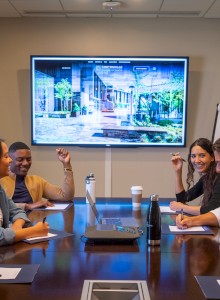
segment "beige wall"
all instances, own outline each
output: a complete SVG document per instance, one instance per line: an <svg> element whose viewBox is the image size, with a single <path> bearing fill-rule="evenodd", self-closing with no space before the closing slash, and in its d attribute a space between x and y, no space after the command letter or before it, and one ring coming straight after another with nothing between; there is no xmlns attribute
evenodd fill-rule
<svg viewBox="0 0 220 300"><path fill-rule="evenodd" d="M130 196L130 185L141 184L144 188L144 197L148 197L152 193L157 193L162 197L174 197L173 173L170 164L170 152L178 150L186 157L187 149L192 141L199 137L211 138L213 128L216 105L220 100L220 41L219 36L220 20L180 19L112 19L47 19L43 19L0 19L0 91L1 95L0 124L0 135L9 144L17 140L22 140L30 145L31 141L30 96L30 55L137 55L190 56L187 147L178 149L172 148L159 148L115 149L109 150L72 147L67 147L71 152L74 169L76 186L76 196L85 196L85 176L91 171L95 173L97 181L96 196L102 196L110 194L114 197L120 196L125 197ZM31 172L42 176L46 179L57 184L62 184L62 168L56 159L55 148L46 146L40 147L32 146L33 164Z"/></svg>

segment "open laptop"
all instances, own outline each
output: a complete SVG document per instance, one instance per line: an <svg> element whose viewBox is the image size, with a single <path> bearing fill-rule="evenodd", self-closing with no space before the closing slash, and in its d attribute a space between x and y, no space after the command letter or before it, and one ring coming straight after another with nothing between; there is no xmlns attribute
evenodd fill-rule
<svg viewBox="0 0 220 300"><path fill-rule="evenodd" d="M119 225L124 226L136 227L138 228L139 226L135 218L131 217L120 217L102 218L100 217L97 209L95 204L92 200L90 193L87 190L87 198L91 207L92 210L99 224Z"/></svg>

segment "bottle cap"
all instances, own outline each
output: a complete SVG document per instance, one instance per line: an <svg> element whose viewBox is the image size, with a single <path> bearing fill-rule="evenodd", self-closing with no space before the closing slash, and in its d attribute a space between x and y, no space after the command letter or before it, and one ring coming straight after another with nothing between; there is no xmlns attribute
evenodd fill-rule
<svg viewBox="0 0 220 300"><path fill-rule="evenodd" d="M152 194L150 197L151 201L158 201L159 199L159 195L155 194Z"/></svg>

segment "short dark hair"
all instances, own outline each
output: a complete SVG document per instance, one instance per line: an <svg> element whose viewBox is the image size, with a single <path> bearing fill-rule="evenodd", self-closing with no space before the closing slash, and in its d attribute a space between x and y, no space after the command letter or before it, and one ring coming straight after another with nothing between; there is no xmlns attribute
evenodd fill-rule
<svg viewBox="0 0 220 300"><path fill-rule="evenodd" d="M21 150L25 149L30 150L30 149L25 143L18 141L19 142L14 142L14 143L10 145L9 149L9 153L13 153L17 150Z"/></svg>

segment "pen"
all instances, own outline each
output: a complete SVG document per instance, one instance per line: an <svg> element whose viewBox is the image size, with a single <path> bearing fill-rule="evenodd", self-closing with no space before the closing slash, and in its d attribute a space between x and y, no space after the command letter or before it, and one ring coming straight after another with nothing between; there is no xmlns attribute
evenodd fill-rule
<svg viewBox="0 0 220 300"><path fill-rule="evenodd" d="M169 153L173 156L176 156L175 153ZM186 160L182 158L180 159L184 162L186 162Z"/></svg>
<svg viewBox="0 0 220 300"><path fill-rule="evenodd" d="M45 223L46 219L46 217L44 217L42 222Z"/></svg>
<svg viewBox="0 0 220 300"><path fill-rule="evenodd" d="M183 209L181 209L181 222L184 218L184 216Z"/></svg>

